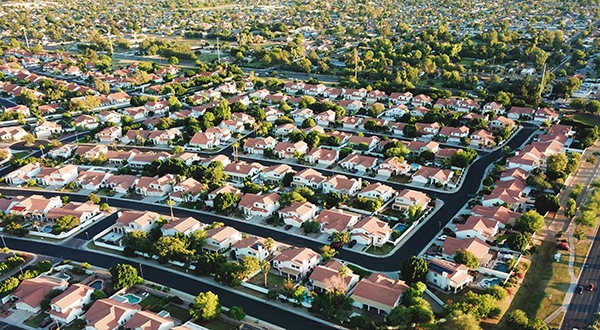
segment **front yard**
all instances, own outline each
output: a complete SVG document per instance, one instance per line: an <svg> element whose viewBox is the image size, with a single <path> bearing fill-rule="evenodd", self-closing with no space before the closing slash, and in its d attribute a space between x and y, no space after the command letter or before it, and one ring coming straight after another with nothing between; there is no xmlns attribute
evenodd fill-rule
<svg viewBox="0 0 600 330"><path fill-rule="evenodd" d="M368 248L366 252L371 254L378 255L386 255L390 253L395 247L394 245L390 243L386 243L384 246L380 247L376 247L372 246Z"/></svg>
<svg viewBox="0 0 600 330"><path fill-rule="evenodd" d="M268 273L267 279L268 289L274 289L276 288L281 289L283 286L285 278L281 276L272 273ZM248 282L251 284L261 287L264 287L264 274L260 271L256 276L252 277Z"/></svg>
<svg viewBox="0 0 600 330"><path fill-rule="evenodd" d="M48 317L48 314L44 312L41 313L37 315L33 318L24 322L25 325L32 327L37 329L40 325L41 322Z"/></svg>

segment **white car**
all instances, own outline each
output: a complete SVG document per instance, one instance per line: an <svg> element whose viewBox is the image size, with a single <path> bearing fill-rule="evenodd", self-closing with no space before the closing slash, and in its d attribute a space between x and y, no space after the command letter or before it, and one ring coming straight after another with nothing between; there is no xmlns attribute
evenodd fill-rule
<svg viewBox="0 0 600 330"><path fill-rule="evenodd" d="M437 237L438 240L445 241L447 237L447 235L439 235L441 236Z"/></svg>
<svg viewBox="0 0 600 330"><path fill-rule="evenodd" d="M245 220L249 220L252 219L253 216L251 215L246 215Z"/></svg>

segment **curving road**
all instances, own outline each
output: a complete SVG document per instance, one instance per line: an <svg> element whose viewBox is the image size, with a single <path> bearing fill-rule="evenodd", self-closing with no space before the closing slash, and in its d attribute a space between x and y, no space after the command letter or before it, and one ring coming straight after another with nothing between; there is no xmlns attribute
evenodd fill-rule
<svg viewBox="0 0 600 330"><path fill-rule="evenodd" d="M481 157L472 164L462 187L456 193L438 192L438 197L444 201L444 206L440 209L406 242L392 255L382 258L378 258L344 249L340 251L339 258L343 259L372 270L383 271L397 271L404 259L417 254L436 236L442 226L447 224L469 199L466 195L476 193L479 187L486 168L500 157L500 150L496 150ZM243 221L220 217L210 213L200 211L184 209L174 209L174 214L179 217L192 216L203 222L208 223L219 221L234 227L243 232L264 237L271 237L278 241L292 245L309 247L318 251L323 244L299 236L289 235L284 232L267 227L253 225ZM168 206L160 204L150 204L128 199L107 198L110 206L128 209L148 210L164 214L169 214L170 210ZM73 201L84 201L86 196L75 194L49 191L27 190L8 188L0 188L1 194L10 196L39 194L47 196L64 195L70 196ZM517 148L530 138L537 126L530 124L524 124L524 128L507 144L513 149ZM384 182L396 189L403 189L408 186L391 182ZM102 225L94 225L102 228L98 232L111 225L113 221L104 220ZM278 163L276 162L260 160L266 165ZM8 170L0 171L1 175ZM411 189L422 190L413 187ZM346 175L352 177L351 173Z"/></svg>

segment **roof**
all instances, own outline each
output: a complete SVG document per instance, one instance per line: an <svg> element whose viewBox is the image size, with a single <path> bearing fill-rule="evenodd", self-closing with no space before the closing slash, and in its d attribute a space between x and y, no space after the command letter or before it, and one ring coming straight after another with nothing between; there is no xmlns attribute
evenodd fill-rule
<svg viewBox="0 0 600 330"><path fill-rule="evenodd" d="M308 261L315 257L320 258L319 254L311 249L307 248L295 248L289 249L284 251L273 259L282 262L289 261L297 265L303 265L303 261Z"/></svg>
<svg viewBox="0 0 600 330"><path fill-rule="evenodd" d="M379 303L387 306L394 307L399 300L404 291L406 291L409 287L404 281L391 279L381 273L375 273L367 278L363 278L358 284L353 292L352 297L358 297Z"/></svg>
<svg viewBox="0 0 600 330"><path fill-rule="evenodd" d="M180 233L184 233L186 232L195 226L202 226L202 223L192 217L188 217L186 218L181 218L171 221L170 221L161 227L162 230L165 230L172 229Z"/></svg>
<svg viewBox="0 0 600 330"><path fill-rule="evenodd" d="M116 328L120 325L119 323L125 314L132 311L138 311L141 309L140 305L136 304L123 303L113 299L107 298L97 300L85 314L85 317L88 321L87 327L93 327L98 330L112 330Z"/></svg>
<svg viewBox="0 0 600 330"><path fill-rule="evenodd" d="M324 283L334 277L339 276L339 269L344 265L336 260L331 260L326 264L317 266L313 271L309 279L317 282ZM350 284L354 278L358 278L359 276L353 273L352 270L348 269L348 275L343 278L347 288Z"/></svg>
<svg viewBox="0 0 600 330"><path fill-rule="evenodd" d="M166 323L174 322L172 319L160 316L156 313L149 311L139 311L133 315L129 321L125 325L125 327L130 329L153 330L157 330Z"/></svg>
<svg viewBox="0 0 600 330"><path fill-rule="evenodd" d="M67 286L69 283L63 280L57 281L57 278L42 277L38 277L34 278L23 280L12 295L19 298L19 302L24 303L33 308L38 307L47 294L55 288L62 286Z"/></svg>
<svg viewBox="0 0 600 330"><path fill-rule="evenodd" d="M207 238L211 238L217 241L218 242L222 242L231 237L240 233L233 227L226 226L222 226L217 228L216 228L206 231L206 236Z"/></svg>
<svg viewBox="0 0 600 330"><path fill-rule="evenodd" d="M308 213L312 210L316 208L317 207L313 204L309 202L293 202L292 204L284 208L279 210L280 215L281 214L285 213L292 212L296 213L301 216Z"/></svg>
<svg viewBox="0 0 600 330"><path fill-rule="evenodd" d="M452 281L456 283L461 283L465 277L471 276L468 273L469 268L465 265L460 264L446 260L442 259L433 259L428 262L428 270L444 276Z"/></svg>
<svg viewBox="0 0 600 330"><path fill-rule="evenodd" d="M388 223L384 222L380 220L376 217L367 217L362 220L355 225L352 229L361 229L374 236L383 238L387 238L391 234L393 230L389 227Z"/></svg>
<svg viewBox="0 0 600 330"><path fill-rule="evenodd" d="M430 202L431 199L424 193L423 192L407 189L403 189L405 190L400 191L396 197L397 198L405 198L411 201L412 202L417 203L423 205L425 205Z"/></svg>
<svg viewBox="0 0 600 330"><path fill-rule="evenodd" d="M78 283L72 285L66 290L62 293L51 300L51 303L56 305L63 310L69 307L74 303L85 297L89 294L95 290L94 288Z"/></svg>
<svg viewBox="0 0 600 330"><path fill-rule="evenodd" d="M334 230L340 232L344 231L350 226L353 221L358 221L359 215L355 213L347 212L340 209L333 208L329 210L324 210L317 216L315 220L322 224L325 224L323 228Z"/></svg>
<svg viewBox="0 0 600 330"><path fill-rule="evenodd" d="M160 217L161 216L157 213L149 211L124 211L121 215L117 220L117 223L121 223L124 226L129 226L132 222L142 226Z"/></svg>
<svg viewBox="0 0 600 330"><path fill-rule="evenodd" d="M498 221L491 219L474 216L470 216L464 224L460 224L456 225L456 232L466 231L468 230L481 231L481 235L487 238L488 237L495 234L496 229L498 225Z"/></svg>
<svg viewBox="0 0 600 330"><path fill-rule="evenodd" d="M452 237L447 237L443 245L442 250L444 254L449 255L453 255L459 250L465 250L470 252L480 259L484 257L488 252L491 246L489 245L477 237L464 239L460 239Z"/></svg>

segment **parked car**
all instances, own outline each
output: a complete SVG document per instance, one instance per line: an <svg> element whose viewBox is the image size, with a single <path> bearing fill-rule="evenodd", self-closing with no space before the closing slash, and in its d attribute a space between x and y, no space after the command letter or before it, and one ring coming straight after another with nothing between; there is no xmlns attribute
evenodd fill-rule
<svg viewBox="0 0 600 330"><path fill-rule="evenodd" d="M354 247L357 243L357 242L356 240L352 240L348 245L349 249L350 248Z"/></svg>
<svg viewBox="0 0 600 330"><path fill-rule="evenodd" d="M51 324L52 323L52 319L51 318L47 318L43 320L40 324L40 328L43 328Z"/></svg>
<svg viewBox="0 0 600 330"><path fill-rule="evenodd" d="M593 291L595 287L594 284L590 283L589 283L587 287L588 292L589 291Z"/></svg>
<svg viewBox="0 0 600 330"><path fill-rule="evenodd" d="M441 236L437 237L438 240L445 241L447 239L447 235L439 235Z"/></svg>
<svg viewBox="0 0 600 330"><path fill-rule="evenodd" d="M49 329L52 330L57 330L59 326L57 323L53 323L55 324L51 325Z"/></svg>
<svg viewBox="0 0 600 330"><path fill-rule="evenodd" d="M343 243L337 242L332 242L334 243L330 244L331 247L335 249L341 249L343 245L341 244Z"/></svg>
<svg viewBox="0 0 600 330"><path fill-rule="evenodd" d="M207 211L209 208L208 204L207 206L206 204L202 209L203 211Z"/></svg>
<svg viewBox="0 0 600 330"><path fill-rule="evenodd" d="M292 225L286 225L284 228L284 230L288 230L292 228Z"/></svg>
<svg viewBox="0 0 600 330"><path fill-rule="evenodd" d="M577 286L576 290L574 291L578 294L582 294L584 289L583 286Z"/></svg>
<svg viewBox="0 0 600 330"><path fill-rule="evenodd" d="M245 220L249 220L252 219L253 216L249 214L250 215L246 215L245 218Z"/></svg>

